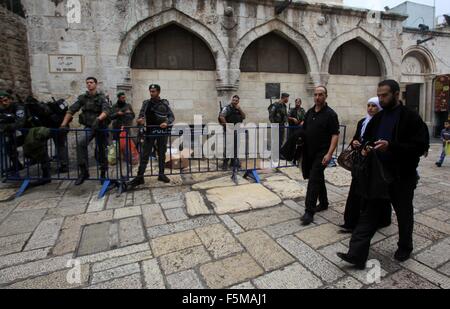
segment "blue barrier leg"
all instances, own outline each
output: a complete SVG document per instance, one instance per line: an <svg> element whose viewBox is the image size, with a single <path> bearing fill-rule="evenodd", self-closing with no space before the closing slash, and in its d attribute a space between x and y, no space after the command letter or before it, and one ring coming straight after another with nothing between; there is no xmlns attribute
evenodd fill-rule
<svg viewBox="0 0 450 309"><path fill-rule="evenodd" d="M245 175L245 179L246 178L250 177L252 179L257 183L261 183L261 181L258 173L256 169L252 169L254 170L248 170Z"/></svg>
<svg viewBox="0 0 450 309"><path fill-rule="evenodd" d="M111 181L109 180L105 180L102 186L102 188L99 194L98 198L101 199L106 195L106 193L110 188Z"/></svg>
<svg viewBox="0 0 450 309"><path fill-rule="evenodd" d="M18 198L22 196L25 191L26 191L30 184L30 180L28 179L26 179L22 184L19 190L16 195L16 198Z"/></svg>

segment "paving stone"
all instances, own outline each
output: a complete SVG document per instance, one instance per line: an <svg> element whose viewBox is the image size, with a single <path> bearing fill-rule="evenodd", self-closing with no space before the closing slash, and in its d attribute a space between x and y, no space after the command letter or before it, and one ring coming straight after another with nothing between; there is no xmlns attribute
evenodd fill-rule
<svg viewBox="0 0 450 309"><path fill-rule="evenodd" d="M126 196L127 195L123 194L122 195L118 197L111 195L109 197L106 204L106 209L117 209L125 207L126 200Z"/></svg>
<svg viewBox="0 0 450 309"><path fill-rule="evenodd" d="M222 258L242 251L244 249L242 247L228 231L222 224L217 224L195 229L202 242L206 248L215 259Z"/></svg>
<svg viewBox="0 0 450 309"><path fill-rule="evenodd" d="M44 260L40 260L20 265L14 266L0 270L0 284L5 284L12 283L19 280L37 276L61 270L67 268L68 263L72 258L72 254L63 256L52 258Z"/></svg>
<svg viewBox="0 0 450 309"><path fill-rule="evenodd" d="M43 209L41 210L31 210L24 212L19 212L13 213L3 221L0 225L0 236L7 236L27 233L29 232L33 232L40 222L44 216L47 210Z"/></svg>
<svg viewBox="0 0 450 309"><path fill-rule="evenodd" d="M98 262L92 265L92 271L95 272L99 272L125 265L146 260L152 259L153 257L151 251L144 251L142 252L134 253L129 255L112 258L101 262Z"/></svg>
<svg viewBox="0 0 450 309"><path fill-rule="evenodd" d="M326 181L336 186L340 187L345 186L349 186L351 185L352 177L350 172L346 170L341 167L338 167L334 168L329 168L325 169L325 177Z"/></svg>
<svg viewBox="0 0 450 309"><path fill-rule="evenodd" d="M444 264L450 260L450 237L449 237L433 245L419 254L415 256L415 259L424 264L433 268L436 268Z"/></svg>
<svg viewBox="0 0 450 309"><path fill-rule="evenodd" d="M152 195L153 199L156 203L165 203L175 201L180 201L184 199L184 195L183 192L179 192L179 188L156 188L151 190Z"/></svg>
<svg viewBox="0 0 450 309"><path fill-rule="evenodd" d="M44 199L36 200L32 199L28 200L25 200L19 203L16 208L15 211L24 211L31 210L46 209L58 207L57 206L60 200L60 198L52 198L50 199Z"/></svg>
<svg viewBox="0 0 450 309"><path fill-rule="evenodd" d="M134 254L139 252L150 251L150 247L148 243L144 243L142 244L134 245L126 247L99 253L80 257L77 259L83 264L88 264L106 260L118 257L121 257Z"/></svg>
<svg viewBox="0 0 450 309"><path fill-rule="evenodd" d="M352 235L338 233L340 228L335 225L331 224L326 224L315 227L301 231L295 235L300 239L305 242L313 248L316 249L350 237Z"/></svg>
<svg viewBox="0 0 450 309"><path fill-rule="evenodd" d="M8 267L15 265L22 264L29 262L46 258L49 254L50 250L50 248L44 248L42 249L34 250L32 251L22 252L4 256L0 259L0 269Z"/></svg>
<svg viewBox="0 0 450 309"><path fill-rule="evenodd" d="M211 259L207 252L201 245L197 247L189 248L160 257L161 268L163 269L164 273L168 275L174 273L192 268L196 266L210 261Z"/></svg>
<svg viewBox="0 0 450 309"><path fill-rule="evenodd" d="M94 195L89 202L88 207L86 212L88 213L99 212L104 210L106 205L107 199L108 198L104 197L100 199L98 199L98 197Z"/></svg>
<svg viewBox="0 0 450 309"><path fill-rule="evenodd" d="M51 219L55 218L73 216L80 215L85 213L87 208L87 204L73 202L73 203L70 207L68 206L63 207L57 206L59 207L49 209L45 218L46 219Z"/></svg>
<svg viewBox="0 0 450 309"><path fill-rule="evenodd" d="M435 188L431 186L418 186L416 190L415 191L416 194L426 195L427 196L432 195L436 195L442 192L442 189L440 188Z"/></svg>
<svg viewBox="0 0 450 309"><path fill-rule="evenodd" d="M214 179L204 182L197 183L192 186L193 191L194 190L207 190L215 188L226 187L232 187L236 186L236 183L228 176L224 177L222 177ZM239 175L237 178L238 184L238 185L242 185L249 184L249 182Z"/></svg>
<svg viewBox="0 0 450 309"><path fill-rule="evenodd" d="M96 284L102 282L107 281L118 278L127 276L132 274L139 273L140 273L140 268L138 263L132 263L134 264L130 264L118 267L113 269L109 269L101 272L93 273L92 278L92 284Z"/></svg>
<svg viewBox="0 0 450 309"><path fill-rule="evenodd" d="M246 230L257 229L267 226L286 221L299 218L300 216L298 213L285 206L276 207L252 212L240 215L237 215L233 217L236 222Z"/></svg>
<svg viewBox="0 0 450 309"><path fill-rule="evenodd" d="M250 282L246 282L236 285L233 286L228 289L245 290L255 289L255 286Z"/></svg>
<svg viewBox="0 0 450 309"><path fill-rule="evenodd" d="M413 203L414 207L422 211L430 209L440 205L444 202L438 198L433 196L416 194L414 198Z"/></svg>
<svg viewBox="0 0 450 309"><path fill-rule="evenodd" d="M71 276L70 270L64 270L52 273L51 274L29 279L10 285L5 288L10 289L66 289L77 288L87 284L89 277L89 265L81 265L80 282L68 281L68 276Z"/></svg>
<svg viewBox="0 0 450 309"><path fill-rule="evenodd" d="M133 205L135 206L144 205L148 205L152 203L152 199L151 197L150 190L146 189L144 190L134 191L133 194Z"/></svg>
<svg viewBox="0 0 450 309"><path fill-rule="evenodd" d="M325 287L328 289L361 289L363 286L364 285L357 280L352 277L348 276L339 280L335 283L330 286Z"/></svg>
<svg viewBox="0 0 450 309"><path fill-rule="evenodd" d="M300 184L296 181L284 176L274 176L266 179L263 184L268 188L274 192L283 199L292 199L301 198L306 196L306 187Z"/></svg>
<svg viewBox="0 0 450 309"><path fill-rule="evenodd" d="M432 284L426 280L415 274L407 270L401 270L388 277L383 279L380 284L375 284L370 288L377 289L434 289L438 289L438 287Z"/></svg>
<svg viewBox="0 0 450 309"><path fill-rule="evenodd" d="M165 210L165 215L168 221L168 222L172 223L181 221L189 219L185 212L183 208L175 208L177 209L173 209Z"/></svg>
<svg viewBox="0 0 450 309"><path fill-rule="evenodd" d="M212 189L206 192L206 197L214 206L214 211L219 215L239 212L256 209L271 207L280 204L282 201L278 196L259 184L251 184L239 186Z"/></svg>
<svg viewBox="0 0 450 309"><path fill-rule="evenodd" d="M165 289L164 279L160 268L156 259L151 259L153 260L147 260L142 263L142 267L145 284L145 288L150 289Z"/></svg>
<svg viewBox="0 0 450 309"><path fill-rule="evenodd" d="M62 230L61 233L53 250L53 254L56 255L61 255L75 252L76 249L80 238L82 230L80 226L79 227L78 225L71 228Z"/></svg>
<svg viewBox="0 0 450 309"><path fill-rule="evenodd" d="M329 210L320 213L317 215L332 223L338 226L344 223L344 219L343 215L331 209L327 209Z"/></svg>
<svg viewBox="0 0 450 309"><path fill-rule="evenodd" d="M449 278L450 276L450 262L447 263L441 267L439 269L440 272L448 276Z"/></svg>
<svg viewBox="0 0 450 309"><path fill-rule="evenodd" d="M141 207L137 206L133 206L135 207L128 207L114 210L114 219L117 220L125 218L140 216L142 214L141 209Z"/></svg>
<svg viewBox="0 0 450 309"><path fill-rule="evenodd" d="M33 235L27 244L24 250L26 251L41 248L49 247L53 247L56 243L64 218L58 218L56 219L47 220L41 222L34 232Z"/></svg>
<svg viewBox="0 0 450 309"><path fill-rule="evenodd" d="M142 287L141 277L140 274L133 274L133 275L105 282L88 287L87 289L104 289L102 290L109 289L141 289Z"/></svg>
<svg viewBox="0 0 450 309"><path fill-rule="evenodd" d="M219 219L215 216L206 216L202 217L199 217L175 223L164 225L154 227L147 229L147 234L150 239L156 238L162 236L193 229L203 226L214 224L219 222Z"/></svg>
<svg viewBox="0 0 450 309"><path fill-rule="evenodd" d="M206 205L202 195L198 192L194 191L190 192L187 192L185 195L186 201L186 205L187 213L192 217L200 215L206 215L211 214L211 212Z"/></svg>
<svg viewBox="0 0 450 309"><path fill-rule="evenodd" d="M380 241L386 239L386 236L378 232L377 231L371 240L371 245L375 244ZM342 243L347 247L351 246L350 245L351 237L348 238L343 240Z"/></svg>
<svg viewBox="0 0 450 309"><path fill-rule="evenodd" d="M194 231L190 229L190 231L183 232L165 236L153 239L150 241L152 249L156 257L158 257L170 253L182 250L188 248L203 245L200 239Z"/></svg>
<svg viewBox="0 0 450 309"><path fill-rule="evenodd" d="M231 257L203 265L200 268L200 272L207 284L209 288L216 289L224 288L246 280L254 278L264 273L263 269L246 253Z"/></svg>
<svg viewBox="0 0 450 309"><path fill-rule="evenodd" d="M431 241L435 242L446 237L447 237L447 235L443 233L438 231L419 223L415 222L414 225L414 233L421 236L431 240Z"/></svg>
<svg viewBox="0 0 450 309"><path fill-rule="evenodd" d="M9 199L14 196L17 192L17 189L13 188L9 188L11 189L1 189L0 192L0 201L5 201Z"/></svg>
<svg viewBox="0 0 450 309"><path fill-rule="evenodd" d="M98 224L90 225L85 227L81 239L80 246L78 250L78 256L88 255L105 251L110 249L110 237L109 239L110 225L112 223L106 222Z"/></svg>
<svg viewBox="0 0 450 309"><path fill-rule="evenodd" d="M423 212L423 214L433 218L440 221L445 221L450 220L450 211L445 210L440 208L433 208Z"/></svg>
<svg viewBox="0 0 450 309"><path fill-rule="evenodd" d="M249 254L267 271L271 271L292 263L295 261L293 257L288 254L287 252L265 233L259 230L255 230L241 234L237 236L240 241L244 246Z"/></svg>
<svg viewBox="0 0 450 309"><path fill-rule="evenodd" d="M296 167L290 167L281 169L280 168L280 172L285 175L292 179L297 181L304 182L304 180L300 168Z"/></svg>
<svg viewBox="0 0 450 309"><path fill-rule="evenodd" d="M146 239L144 233L142 221L140 217L135 217L131 218L123 219L119 221L119 231L120 247L124 247L126 246L143 242Z"/></svg>
<svg viewBox="0 0 450 309"><path fill-rule="evenodd" d="M398 236L392 236L386 239L379 242L372 246L372 249L384 255L389 256L393 256L396 251L397 251L398 247ZM413 253L416 253L432 244L431 241L423 237L417 235L413 235L413 239L414 249Z"/></svg>
<svg viewBox="0 0 450 309"><path fill-rule="evenodd" d="M303 242L294 236L288 236L278 239L278 243L282 246L300 262L305 266L318 277L324 281L330 283L335 281L345 275L341 270L327 260L321 255Z"/></svg>
<svg viewBox="0 0 450 309"><path fill-rule="evenodd" d="M258 289L310 289L317 288L323 285L321 281L310 272L298 263L296 263L279 270L275 271L264 275L254 280L253 281Z"/></svg>
<svg viewBox="0 0 450 309"><path fill-rule="evenodd" d="M422 214L417 214L415 217L415 221L420 223L433 229L439 231L448 235L450 235L450 224L440 221Z"/></svg>
<svg viewBox="0 0 450 309"><path fill-rule="evenodd" d="M167 276L167 281L171 289L186 289L191 290L200 289L204 289L204 288L197 274L192 270L187 270L189 271L185 271Z"/></svg>
<svg viewBox="0 0 450 309"><path fill-rule="evenodd" d="M309 228L311 228L311 226L302 226L300 220L296 219L296 220L289 221L280 223L266 227L263 230L273 238L279 238L287 235L296 233L302 230Z"/></svg>
<svg viewBox="0 0 450 309"><path fill-rule="evenodd" d="M424 278L434 284L443 289L450 289L450 279L449 277L439 273L432 269L410 258L408 261L401 263L402 266Z"/></svg>
<svg viewBox="0 0 450 309"><path fill-rule="evenodd" d="M155 226L162 225L167 223L167 221L161 208L158 204L155 204L151 205L143 205L141 206L144 223L145 227L148 228Z"/></svg>
<svg viewBox="0 0 450 309"><path fill-rule="evenodd" d="M22 251L22 249L27 241L30 237L32 233L23 233L25 234L11 235L13 236L1 237L0 240L0 256Z"/></svg>
<svg viewBox="0 0 450 309"><path fill-rule="evenodd" d="M394 224L391 224L391 225L385 228L379 229L378 232L386 236L392 236L398 234L399 232L398 226Z"/></svg>
<svg viewBox="0 0 450 309"><path fill-rule="evenodd" d="M284 202L284 206L285 205L297 212L301 214L303 214L305 210L305 209L304 205L299 204L292 200L285 200Z"/></svg>
<svg viewBox="0 0 450 309"><path fill-rule="evenodd" d="M219 217L224 224L231 230L233 234L238 234L244 232L244 230L228 215L221 215Z"/></svg>
<svg viewBox="0 0 450 309"><path fill-rule="evenodd" d="M0 208L0 222L1 222L10 215L11 212L16 208L17 202L13 201L11 202L2 202L1 201L2 205Z"/></svg>
<svg viewBox="0 0 450 309"><path fill-rule="evenodd" d="M113 220L113 210L109 210L105 211L99 212L77 215L78 216L71 216L66 218L64 223L63 225L63 229L66 229L71 228L77 226L81 226L95 224Z"/></svg>
<svg viewBox="0 0 450 309"><path fill-rule="evenodd" d="M184 208L186 207L184 201L182 200L173 200L175 201L163 202L161 204L161 208L164 210L179 208Z"/></svg>

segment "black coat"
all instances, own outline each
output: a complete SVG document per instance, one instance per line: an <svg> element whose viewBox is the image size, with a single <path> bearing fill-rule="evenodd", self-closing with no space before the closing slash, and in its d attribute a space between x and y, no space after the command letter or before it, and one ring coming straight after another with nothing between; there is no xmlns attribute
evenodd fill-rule
<svg viewBox="0 0 450 309"><path fill-rule="evenodd" d="M390 142L388 150L392 156L391 172L398 177L410 177L416 174L416 170L420 161L420 157L424 155L428 150L430 141L428 128L419 115L413 111L402 105L400 107L400 117L398 122L395 126L392 141ZM377 141L377 135L379 127L385 111L382 111L375 115L368 125L363 138L368 142L373 143Z"/></svg>

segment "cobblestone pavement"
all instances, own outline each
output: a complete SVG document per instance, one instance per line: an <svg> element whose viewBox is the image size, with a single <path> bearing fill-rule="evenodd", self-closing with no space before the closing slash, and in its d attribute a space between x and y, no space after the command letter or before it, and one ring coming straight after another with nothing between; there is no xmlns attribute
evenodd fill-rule
<svg viewBox="0 0 450 309"><path fill-rule="evenodd" d="M335 252L346 250L350 236L337 233L341 223L351 175L339 168L327 170L327 184L331 206L329 210L316 216L315 224L302 228L299 218L303 214L306 183L301 179L300 172L294 168L262 174L262 185L253 184L241 179L238 187L229 180L229 174L184 175L172 178L177 184L163 187L152 178L144 188L118 197L113 193L101 200L96 199L100 186L91 182L76 188L71 182L55 182L44 187L31 189L22 198L0 203L0 288L187 288L191 289L220 288L450 288L450 202L447 195L450 190L450 161L439 170L434 163L440 152L439 145L434 145L428 159L423 160L419 170L421 178L415 199L415 249L413 259L400 264L392 259L396 246L398 229L394 215L393 225L378 232L373 240L371 259L380 263L381 279L378 283L373 280L377 267L362 271L354 270L337 258ZM0 190L0 199L5 199L18 189L3 184Z"/></svg>

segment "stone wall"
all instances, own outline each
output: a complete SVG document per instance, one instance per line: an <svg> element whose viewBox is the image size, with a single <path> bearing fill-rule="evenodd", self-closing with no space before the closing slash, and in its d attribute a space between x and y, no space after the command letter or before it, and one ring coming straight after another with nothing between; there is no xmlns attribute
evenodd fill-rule
<svg viewBox="0 0 450 309"><path fill-rule="evenodd" d="M2 43L0 57L0 90L5 90L10 89L23 98L29 95L31 91L30 67L28 55L28 50L27 31L25 19L11 12L4 7L0 5L0 36L3 42Z"/></svg>

